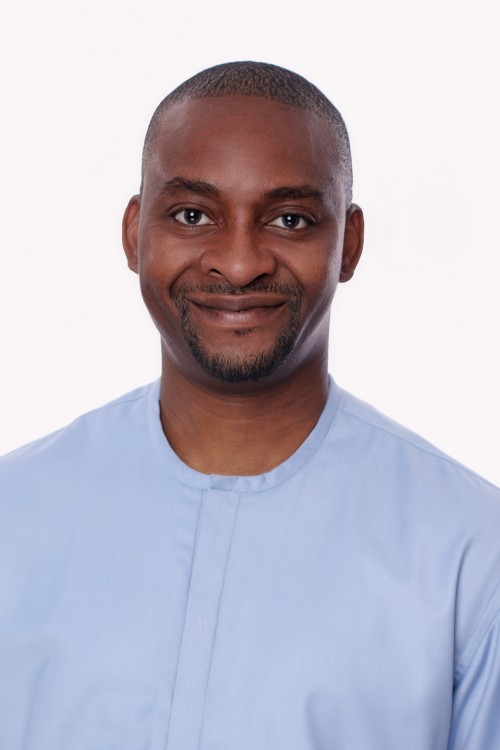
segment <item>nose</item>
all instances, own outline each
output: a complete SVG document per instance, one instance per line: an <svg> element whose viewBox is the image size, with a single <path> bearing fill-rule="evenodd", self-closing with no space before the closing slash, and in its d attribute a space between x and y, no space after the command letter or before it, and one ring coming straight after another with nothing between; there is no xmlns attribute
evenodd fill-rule
<svg viewBox="0 0 500 750"><path fill-rule="evenodd" d="M201 259L201 269L204 274L213 277L222 277L234 286L244 287L259 278L265 276L270 276L275 272L277 263L276 258L257 227L250 227L245 224L232 227L228 227L216 233L211 239L210 246L206 247Z"/></svg>

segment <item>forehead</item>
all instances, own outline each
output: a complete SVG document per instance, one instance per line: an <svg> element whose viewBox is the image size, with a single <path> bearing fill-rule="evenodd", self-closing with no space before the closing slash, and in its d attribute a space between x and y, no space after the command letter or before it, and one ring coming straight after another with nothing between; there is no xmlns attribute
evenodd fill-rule
<svg viewBox="0 0 500 750"><path fill-rule="evenodd" d="M217 181L222 187L237 183L242 188L246 183L268 189L280 184L312 184L323 190L340 182L333 128L327 120L313 112L259 97L237 96L224 96L185 101L170 105L161 115L146 153L144 181L146 188L154 189L155 184L178 175Z"/></svg>

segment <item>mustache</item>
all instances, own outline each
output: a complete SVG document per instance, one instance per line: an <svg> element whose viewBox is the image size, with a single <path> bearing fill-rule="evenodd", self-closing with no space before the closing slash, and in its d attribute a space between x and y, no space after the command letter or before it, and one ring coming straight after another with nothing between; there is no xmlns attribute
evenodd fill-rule
<svg viewBox="0 0 500 750"><path fill-rule="evenodd" d="M242 287L233 285L228 282L208 283L198 284L183 284L171 291L174 299L193 293L200 292L206 294L215 294L242 295L255 292L264 293L279 294L297 299L301 299L303 295L301 290L297 287L292 285L282 284L273 281L258 280Z"/></svg>

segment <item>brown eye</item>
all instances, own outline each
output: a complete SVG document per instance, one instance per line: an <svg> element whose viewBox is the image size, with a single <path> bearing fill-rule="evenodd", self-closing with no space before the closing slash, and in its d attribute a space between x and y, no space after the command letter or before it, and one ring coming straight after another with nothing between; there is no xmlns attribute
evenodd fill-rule
<svg viewBox="0 0 500 750"><path fill-rule="evenodd" d="M201 211L197 209L189 208L176 212L173 216L174 219L179 222L186 225L195 226L210 224L212 223L208 217Z"/></svg>
<svg viewBox="0 0 500 750"><path fill-rule="evenodd" d="M282 215L270 222L270 225L292 230L295 229L301 229L309 226L309 222L307 221L301 216L297 214L287 213Z"/></svg>

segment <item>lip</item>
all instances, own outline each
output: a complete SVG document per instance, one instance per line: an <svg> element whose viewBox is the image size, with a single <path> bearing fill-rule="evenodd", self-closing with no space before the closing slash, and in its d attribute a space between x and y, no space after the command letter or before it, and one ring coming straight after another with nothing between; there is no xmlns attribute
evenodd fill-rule
<svg viewBox="0 0 500 750"><path fill-rule="evenodd" d="M281 307L291 301L282 295L264 294L227 295L206 294L208 295L187 296L189 302L198 307L235 313L246 312L252 309Z"/></svg>
<svg viewBox="0 0 500 750"><path fill-rule="evenodd" d="M267 323L276 315L280 314L290 300L282 296L269 294L263 295L220 295L210 294L208 295L198 295L194 297L188 296L187 300L195 314L207 322L233 328L250 328Z"/></svg>

